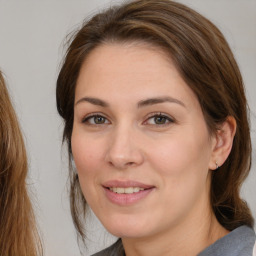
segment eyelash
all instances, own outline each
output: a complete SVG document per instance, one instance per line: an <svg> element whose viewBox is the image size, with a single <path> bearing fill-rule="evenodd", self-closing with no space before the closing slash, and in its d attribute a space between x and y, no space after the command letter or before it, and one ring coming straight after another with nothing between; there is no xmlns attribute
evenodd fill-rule
<svg viewBox="0 0 256 256"><path fill-rule="evenodd" d="M110 124L110 121L103 115L99 113L93 113L87 116L82 119L82 123L89 124L87 125L97 126L101 125ZM152 124L148 123L148 125L152 126L156 126L161 127L169 125L170 123L174 123L175 121L175 120L167 115L161 113L161 112L157 112L155 113L151 113L146 119L146 120L142 123L145 124L151 119L162 118L166 121L163 123L158 124L156 123ZM95 118L103 118L104 120L104 122L102 123L95 123ZM89 122L91 120L89 119L94 119L94 123L93 124ZM105 122L108 121L107 123ZM154 121L156 121L155 119Z"/></svg>
<svg viewBox="0 0 256 256"><path fill-rule="evenodd" d="M175 122L174 119L167 115L160 112L155 112L157 113L151 113L143 123L147 122L151 119L162 118L164 118L166 122L164 123L159 124L155 123L153 124L149 124L147 125L157 126L161 127L169 125L170 123L174 123Z"/></svg>
<svg viewBox="0 0 256 256"><path fill-rule="evenodd" d="M94 119L95 122L95 118L103 118L106 122L107 118L106 117L99 113L93 113L87 116L82 119L82 123L87 123L89 125L102 125L107 123L97 124L98 123L91 124L89 123L90 119ZM109 121L108 123L110 123Z"/></svg>

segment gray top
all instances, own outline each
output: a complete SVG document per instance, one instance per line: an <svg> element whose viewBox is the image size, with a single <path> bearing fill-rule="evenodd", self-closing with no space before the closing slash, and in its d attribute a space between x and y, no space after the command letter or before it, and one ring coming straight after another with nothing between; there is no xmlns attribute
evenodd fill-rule
<svg viewBox="0 0 256 256"><path fill-rule="evenodd" d="M246 226L241 226L215 242L215 243L211 245L198 255L199 256L252 256L253 254L253 249L256 237L255 236L255 232L250 228Z"/></svg>
<svg viewBox="0 0 256 256"><path fill-rule="evenodd" d="M198 254L198 256L253 256L253 249L255 242L256 238L255 233L253 229L246 226L242 226L237 228L225 236L218 240L213 244L206 248L205 250ZM93 255L94 256L125 256L121 240L120 238L116 243L104 250Z"/></svg>

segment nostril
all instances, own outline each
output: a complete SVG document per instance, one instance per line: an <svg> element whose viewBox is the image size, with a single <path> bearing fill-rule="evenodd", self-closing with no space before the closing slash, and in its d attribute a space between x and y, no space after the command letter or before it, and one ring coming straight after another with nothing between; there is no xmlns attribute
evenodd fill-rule
<svg viewBox="0 0 256 256"><path fill-rule="evenodd" d="M122 150L111 150L107 151L105 156L105 160L108 164L108 165L118 169L124 169L140 165L143 161L142 151L141 153L140 150L131 150L128 148L126 148Z"/></svg>
<svg viewBox="0 0 256 256"><path fill-rule="evenodd" d="M125 162L127 161L110 161L107 163L113 167L115 167L119 169L127 169L125 168L130 167L134 165L136 163L132 161L127 162L129 161Z"/></svg>

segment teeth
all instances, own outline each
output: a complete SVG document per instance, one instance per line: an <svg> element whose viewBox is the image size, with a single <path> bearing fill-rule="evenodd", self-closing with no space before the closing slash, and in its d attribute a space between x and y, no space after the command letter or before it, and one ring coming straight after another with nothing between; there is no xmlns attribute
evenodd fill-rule
<svg viewBox="0 0 256 256"><path fill-rule="evenodd" d="M136 193L140 191L145 190L143 188L135 187L122 188L118 187L112 187L114 188L110 187L112 188L108 188L112 191L119 194L129 194Z"/></svg>

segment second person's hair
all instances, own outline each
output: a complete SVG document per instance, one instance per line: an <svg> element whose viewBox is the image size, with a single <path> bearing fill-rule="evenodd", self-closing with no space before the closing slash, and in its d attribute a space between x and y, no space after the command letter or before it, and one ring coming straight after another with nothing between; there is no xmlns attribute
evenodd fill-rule
<svg viewBox="0 0 256 256"><path fill-rule="evenodd" d="M26 181L28 170L27 157L23 139L15 112L12 106L10 98L1 71L0 74L0 256L37 256L42 255L42 248L35 222L35 218L29 196Z"/></svg>

